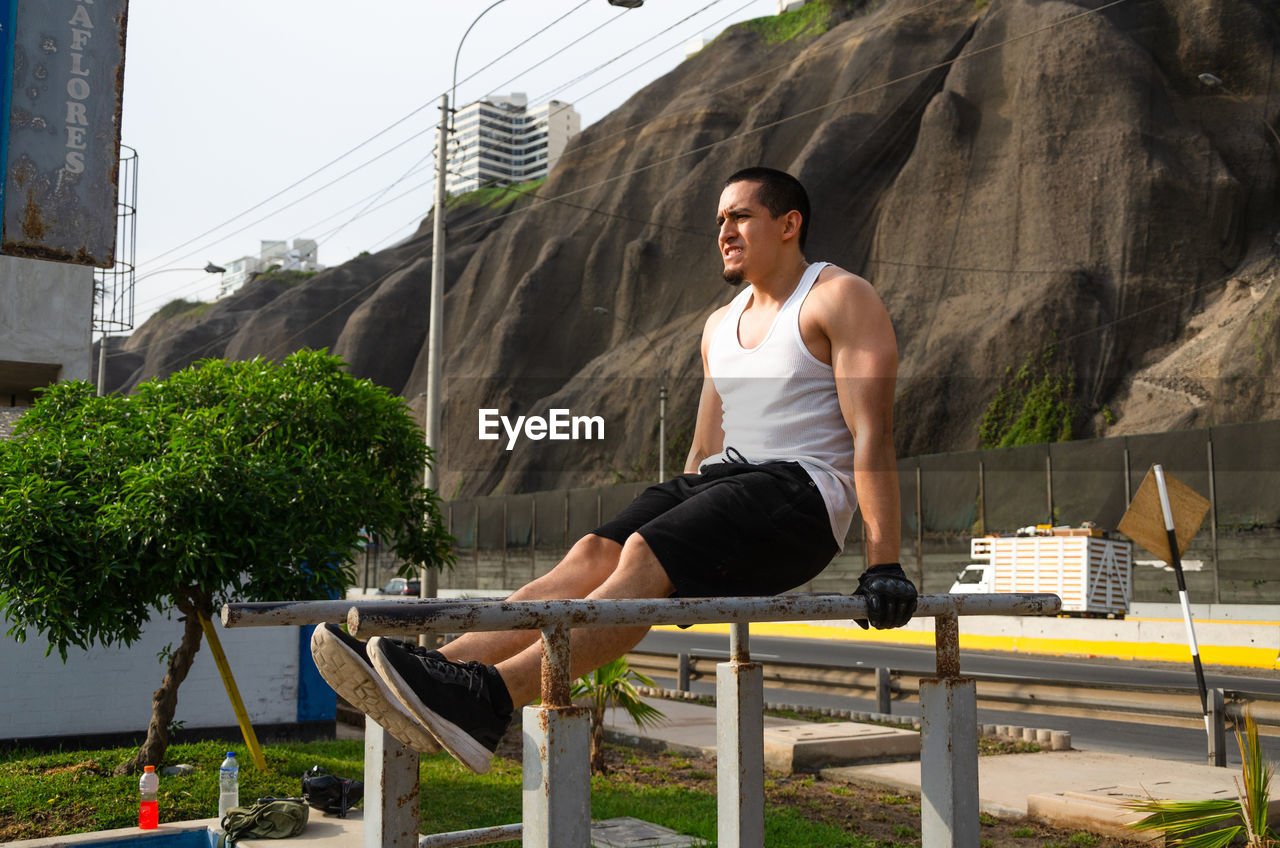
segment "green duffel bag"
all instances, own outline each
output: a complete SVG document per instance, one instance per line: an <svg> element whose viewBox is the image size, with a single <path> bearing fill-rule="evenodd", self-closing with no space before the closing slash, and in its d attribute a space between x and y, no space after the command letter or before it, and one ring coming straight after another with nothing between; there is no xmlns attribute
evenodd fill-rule
<svg viewBox="0 0 1280 848"><path fill-rule="evenodd" d="M233 845L240 839L259 838L285 838L300 834L308 822L309 807L300 799L263 798L250 807L235 807L228 810L221 822L222 833L218 842L218 848L225 848L229 843Z"/></svg>

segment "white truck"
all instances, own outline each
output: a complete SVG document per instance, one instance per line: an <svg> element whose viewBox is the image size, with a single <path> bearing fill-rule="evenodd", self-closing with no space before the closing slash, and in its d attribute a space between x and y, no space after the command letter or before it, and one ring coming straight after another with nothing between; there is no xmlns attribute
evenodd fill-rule
<svg viewBox="0 0 1280 848"><path fill-rule="evenodd" d="M1127 541L1090 535L1034 535L1026 536L972 538L970 547L971 561L952 586L950 593L1053 593L1062 597L1062 612L1083 616L1123 616L1129 610L1132 582L1132 544Z"/></svg>

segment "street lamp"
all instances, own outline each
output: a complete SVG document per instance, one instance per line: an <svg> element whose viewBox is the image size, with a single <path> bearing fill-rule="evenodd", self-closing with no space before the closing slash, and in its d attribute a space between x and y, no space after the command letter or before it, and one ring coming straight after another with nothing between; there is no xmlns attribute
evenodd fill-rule
<svg viewBox="0 0 1280 848"><path fill-rule="evenodd" d="M133 286L150 277L172 272L203 272L213 274L225 273L225 268L216 265L211 261L203 268L168 268L155 271L139 276L133 282ZM100 338L100 344L98 370L97 391L98 396L105 396L107 332L103 332Z"/></svg>
<svg viewBox="0 0 1280 848"><path fill-rule="evenodd" d="M668 393L666 382L668 372L665 365L661 373L659 400L659 459L658 482L664 482L666 478L665 471L665 410ZM610 317L642 335L648 346L646 350L653 350L655 346L651 337L638 327L613 313L608 309L602 306L594 306L593 312Z"/></svg>
<svg viewBox="0 0 1280 848"><path fill-rule="evenodd" d="M1245 105L1250 105L1247 101L1233 92L1225 86L1220 78L1210 73L1202 73L1198 75L1199 81L1208 88L1220 90L1229 97ZM1280 136L1272 125L1266 121L1264 116L1255 116L1269 132L1277 145L1277 155L1280 155Z"/></svg>
<svg viewBox="0 0 1280 848"><path fill-rule="evenodd" d="M496 0L473 19L458 43L449 93L441 95L440 120L438 129L435 198L433 218L433 239L428 346L428 366L425 437L428 447L437 448L440 443L443 326L442 322L446 233L444 226L447 174L447 148L451 127L450 103L456 94L457 70L461 50L467 36L483 16L506 0ZM437 597L439 573L424 566L420 573L420 597ZM434 463L428 463L424 473L424 485L429 489L438 490L438 476ZM643 5L643 0L608 0L610 5L631 9Z"/></svg>

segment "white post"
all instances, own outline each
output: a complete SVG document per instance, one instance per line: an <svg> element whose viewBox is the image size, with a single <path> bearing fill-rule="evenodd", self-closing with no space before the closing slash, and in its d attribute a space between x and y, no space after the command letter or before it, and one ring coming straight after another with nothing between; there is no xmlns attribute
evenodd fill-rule
<svg viewBox="0 0 1280 848"><path fill-rule="evenodd" d="M919 693L922 711L921 726L922 733L921 746L922 848L979 848L979 813L976 699L974 680L963 678L921 679Z"/></svg>
<svg viewBox="0 0 1280 848"><path fill-rule="evenodd" d="M718 844L724 848L764 848L763 667L748 660L747 624L733 624L730 662L717 664L717 728Z"/></svg>
<svg viewBox="0 0 1280 848"><path fill-rule="evenodd" d="M522 845L526 848L590 848L590 717L588 708L572 706L569 696L569 630L562 624L542 631L542 704L523 708L523 830Z"/></svg>
<svg viewBox="0 0 1280 848"><path fill-rule="evenodd" d="M366 717L364 768L364 823L363 848L418 848L419 757L417 753L401 743L370 718Z"/></svg>

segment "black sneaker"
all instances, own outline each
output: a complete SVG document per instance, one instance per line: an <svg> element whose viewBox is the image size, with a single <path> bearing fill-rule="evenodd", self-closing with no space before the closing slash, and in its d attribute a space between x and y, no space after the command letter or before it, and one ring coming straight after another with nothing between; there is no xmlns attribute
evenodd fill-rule
<svg viewBox="0 0 1280 848"><path fill-rule="evenodd" d="M422 753L436 753L441 749L434 737L409 713L373 669L369 660L366 643L351 636L336 625L327 623L315 628L311 641L312 656L322 677L343 699L367 715L404 744ZM432 656L443 661L443 655L415 645L411 652L421 656Z"/></svg>
<svg viewBox="0 0 1280 848"><path fill-rule="evenodd" d="M368 643L368 653L379 675L411 715L427 727L445 750L477 774L488 770L492 755L511 722L513 706L507 687L494 667L477 662L455 663L415 655L389 639L374 637Z"/></svg>

